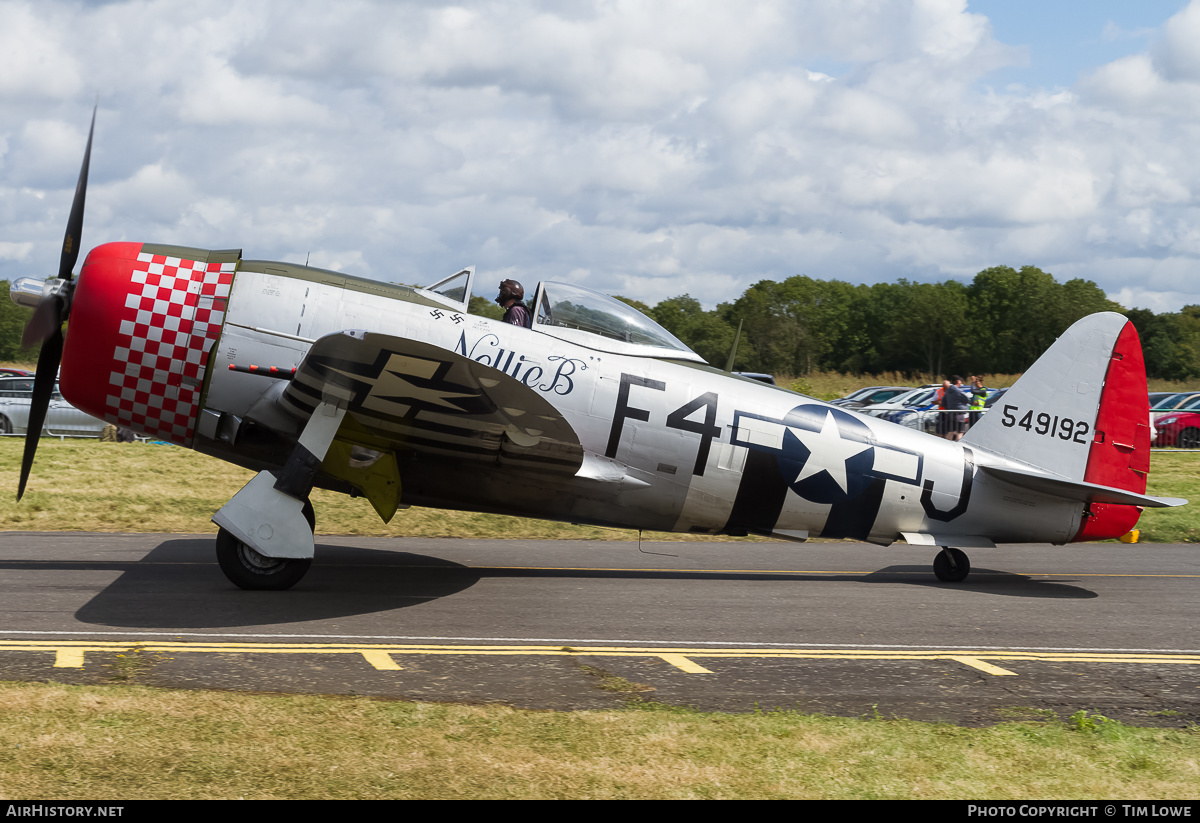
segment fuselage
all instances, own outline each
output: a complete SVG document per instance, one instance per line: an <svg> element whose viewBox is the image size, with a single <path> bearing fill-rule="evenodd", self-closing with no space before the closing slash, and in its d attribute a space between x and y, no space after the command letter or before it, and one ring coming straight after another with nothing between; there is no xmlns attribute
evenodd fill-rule
<svg viewBox="0 0 1200 823"><path fill-rule="evenodd" d="M94 250L80 276L77 316L72 316L62 371L63 394L93 415L256 469L281 466L302 421L289 421L270 401L285 378L300 365L316 339L353 329L427 342L451 354L493 367L554 405L577 435L584 459L575 475L547 474L530 468L399 449L403 503L498 512L620 527L713 534L777 533L862 539L886 545L908 534L981 535L998 542L1067 542L1079 531L1084 505L1019 487L979 472L970 447L838 408L787 390L734 376L694 361L641 353L626 343L538 324L529 329L470 314L426 292L288 264L240 260L233 254L111 244ZM253 449L248 431L255 426L280 438L276 449L269 436ZM151 365L145 351L171 344L174 354Z"/></svg>

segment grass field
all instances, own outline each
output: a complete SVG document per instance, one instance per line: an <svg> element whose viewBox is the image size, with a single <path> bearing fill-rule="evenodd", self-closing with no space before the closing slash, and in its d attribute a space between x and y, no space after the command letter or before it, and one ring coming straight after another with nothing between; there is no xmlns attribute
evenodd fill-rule
<svg viewBox="0 0 1200 823"><path fill-rule="evenodd" d="M20 505L0 506L0 530L203 533L216 533L210 516L253 476L248 471L192 451L168 445L106 443L93 440L42 440L25 498ZM312 495L319 534L469 538L513 534L532 539L636 540L636 532L482 514L414 508L399 511L389 525L381 522L367 501L316 489ZM1200 502L1200 453L1153 452L1148 492L1155 495L1181 497ZM1200 505L1164 510L1146 510L1138 524L1143 542L1200 542ZM23 440L15 437L0 438L0 497L15 498ZM749 540L758 538L698 538L688 535L647 532L644 539L665 540L715 539Z"/></svg>
<svg viewBox="0 0 1200 823"><path fill-rule="evenodd" d="M322 799L760 799L1193 799L1200 795L1200 730L1138 729L1081 711L1066 720L1026 720L977 729L877 718L835 718L780 711L735 716L645 704L614 711L534 712L495 706L438 705L368 699L155 690L138 686L103 687L0 683L0 798L66 800L251 798Z"/></svg>

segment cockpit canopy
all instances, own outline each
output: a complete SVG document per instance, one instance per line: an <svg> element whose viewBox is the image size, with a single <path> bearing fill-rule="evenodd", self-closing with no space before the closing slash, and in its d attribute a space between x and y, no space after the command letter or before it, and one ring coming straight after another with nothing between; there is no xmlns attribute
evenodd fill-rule
<svg viewBox="0 0 1200 823"><path fill-rule="evenodd" d="M634 308L616 299L573 284L545 281L539 285L533 324L534 329L554 337L598 350L624 354L666 357L705 362L683 343L651 319Z"/></svg>
<svg viewBox="0 0 1200 823"><path fill-rule="evenodd" d="M577 285L546 280L539 285L533 301L529 302L533 315L532 330L598 351L637 356L660 357L705 362L702 358L657 323L634 308L614 298ZM457 311L466 312L475 272L473 265L419 291Z"/></svg>

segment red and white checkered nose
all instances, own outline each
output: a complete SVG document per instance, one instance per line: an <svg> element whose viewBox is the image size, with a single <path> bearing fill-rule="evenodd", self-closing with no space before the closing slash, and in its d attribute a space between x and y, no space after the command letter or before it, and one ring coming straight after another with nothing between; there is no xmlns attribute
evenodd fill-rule
<svg viewBox="0 0 1200 823"><path fill-rule="evenodd" d="M93 249L81 270L72 303L60 376L61 391L72 404L111 423L184 446L191 447L209 353L219 335L237 262L207 262L202 251L193 259L149 253L138 243L111 243Z"/></svg>

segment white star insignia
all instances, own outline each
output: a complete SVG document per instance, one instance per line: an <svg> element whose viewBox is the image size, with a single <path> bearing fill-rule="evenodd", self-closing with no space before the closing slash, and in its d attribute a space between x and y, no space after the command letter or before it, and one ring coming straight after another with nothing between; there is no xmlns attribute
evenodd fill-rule
<svg viewBox="0 0 1200 823"><path fill-rule="evenodd" d="M810 451L810 456L792 483L794 485L823 471L837 484L843 493L849 491L846 473L846 462L851 458L867 450L870 446L866 444L842 439L833 414L827 411L825 420L819 433L805 429L789 427L790 432Z"/></svg>

